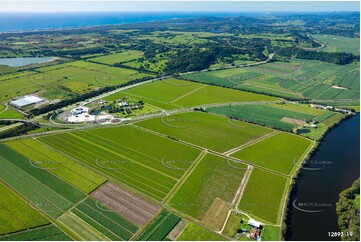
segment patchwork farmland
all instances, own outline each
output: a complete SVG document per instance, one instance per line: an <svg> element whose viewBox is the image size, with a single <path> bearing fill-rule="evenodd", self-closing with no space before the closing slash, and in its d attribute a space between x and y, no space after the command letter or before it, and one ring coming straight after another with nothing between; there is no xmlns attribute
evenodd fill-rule
<svg viewBox="0 0 361 242"><path fill-rule="evenodd" d="M357 13L338 13L316 15L285 15L273 13L262 15L186 18L80 28L36 30L0 33L0 72L0 241L7 241L225 241L276 241L284 239L286 216L294 216L291 192L302 167L307 168L312 158L328 131L360 110L359 17ZM337 169L337 175L345 173L349 179L356 169L345 165ZM14 60L22 62L33 59L40 61L19 66L6 66ZM323 240L301 226L302 236L312 235L314 240ZM321 234L323 227L320 222L310 228ZM355 157L342 155L344 164ZM316 219L307 220L307 225L313 224ZM331 194L336 189L325 189ZM344 151L344 144L337 146Z"/></svg>
<svg viewBox="0 0 361 242"><path fill-rule="evenodd" d="M34 138L25 138L6 141L0 148L4 151L0 159L8 168L1 176L4 182L26 199L41 214L47 214L65 234L54 234L54 238L84 240L186 240L199 239L222 240L230 238L224 230L233 217L228 215L233 211L241 212L273 228L280 225L283 211L283 204L291 179L297 168L314 144L312 140L322 136L327 129L345 116L336 112L312 108L308 105L285 102L278 98L176 79L168 79L149 83L107 96L105 100L112 102L126 97L145 101L163 111L128 124L111 127L94 126L90 129L59 132ZM289 133L313 121L317 121L321 129L298 135ZM109 68L96 63L74 62L73 67L92 70ZM279 238L280 230L271 229L264 233L265 238ZM260 187L262 196L252 192ZM163 90L164 95L159 95L159 90ZM191 107L200 107L196 111ZM44 224L50 224L46 219Z"/></svg>
<svg viewBox="0 0 361 242"><path fill-rule="evenodd" d="M119 127L121 128L99 129L41 137L39 140L55 147L65 153L77 159L83 163L89 165L105 174L119 180L128 186L132 187L158 200L162 200L177 182L177 181L197 158L200 153L198 150L150 133L143 132L133 127ZM174 168L166 166L169 161L175 161ZM118 137L128 137L121 141ZM150 145L144 146L140 145L144 142Z"/></svg>
<svg viewBox="0 0 361 242"><path fill-rule="evenodd" d="M63 132L37 137L7 141L2 149L16 154L23 163L12 164L9 156L3 155L3 162L17 173L26 175L33 192L36 188L38 196L27 193L28 186L15 180L7 173L3 174L5 181L27 199L49 205L44 209L35 208L53 218L55 222L68 235L58 235L60 239L69 236L77 240L132 240L205 239L224 240L227 233L218 234L211 231L222 231L232 217L227 215L232 211L242 211L257 220L277 227L281 221L283 205L291 177L314 144L312 140L290 133L301 125L314 121L318 121L322 130L301 135L312 138L320 135L336 122L335 115L342 119L345 115L325 110L312 108L308 105L282 102L277 98L257 94L243 95L244 92L175 79L149 83L107 96L106 100L113 101L126 97L143 100L166 110L178 110L182 111L148 118L116 127L96 127L79 131ZM209 105L205 110L195 111L188 109L192 102L196 106ZM280 231L271 229L264 237L278 238ZM41 201L46 191L52 194L52 200ZM40 174L45 174L54 181L51 186ZM262 187L262 196L253 194L254 189ZM155 92L158 88L164 89L165 95L160 96ZM98 68L97 64L93 63L81 68ZM77 61L76 66L84 64ZM167 208L161 212L161 207Z"/></svg>
<svg viewBox="0 0 361 242"><path fill-rule="evenodd" d="M359 87L360 83L359 70L359 63L355 63L343 66L336 65L318 61L302 60L297 60L291 63L269 63L261 66L237 69L231 69L198 73L187 75L183 78L197 82L230 88L260 93L264 93L285 98L298 100L307 99L318 101L329 100L333 100L337 102L344 100L359 100L360 96Z"/></svg>

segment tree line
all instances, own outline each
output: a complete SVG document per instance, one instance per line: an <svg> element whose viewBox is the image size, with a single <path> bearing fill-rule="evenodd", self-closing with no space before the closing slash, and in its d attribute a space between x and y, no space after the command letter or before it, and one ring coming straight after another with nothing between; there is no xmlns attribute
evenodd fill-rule
<svg viewBox="0 0 361 242"><path fill-rule="evenodd" d="M360 196L360 179L357 179L352 185L351 187L341 192L339 196L339 200L336 205L336 210L338 217L338 225L341 232L343 232L342 240L353 241L360 241L360 206L355 200L357 195ZM352 232L352 236L350 236L350 232Z"/></svg>

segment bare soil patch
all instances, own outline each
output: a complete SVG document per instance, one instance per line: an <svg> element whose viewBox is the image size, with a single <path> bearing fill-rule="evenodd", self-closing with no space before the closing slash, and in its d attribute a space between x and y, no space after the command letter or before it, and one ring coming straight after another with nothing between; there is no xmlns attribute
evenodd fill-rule
<svg viewBox="0 0 361 242"><path fill-rule="evenodd" d="M291 118L287 117L283 117L281 120L281 121L294 124L298 125L302 125L306 124L306 122L302 120Z"/></svg>
<svg viewBox="0 0 361 242"><path fill-rule="evenodd" d="M107 206L114 211L115 211L123 217L134 223L139 226L144 226L150 219L156 215L159 210L158 206L131 192L110 182L107 182L98 189L90 195L102 204Z"/></svg>

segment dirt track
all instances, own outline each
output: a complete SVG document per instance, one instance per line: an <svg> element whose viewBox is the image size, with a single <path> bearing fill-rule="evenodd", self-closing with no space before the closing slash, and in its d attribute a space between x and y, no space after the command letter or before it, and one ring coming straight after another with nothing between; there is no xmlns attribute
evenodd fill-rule
<svg viewBox="0 0 361 242"><path fill-rule="evenodd" d="M90 195L102 204L107 206L111 209L115 211L122 216L127 219L139 226L143 226L159 211L159 207L156 205L123 188L120 187L110 182L108 182L102 186Z"/></svg>

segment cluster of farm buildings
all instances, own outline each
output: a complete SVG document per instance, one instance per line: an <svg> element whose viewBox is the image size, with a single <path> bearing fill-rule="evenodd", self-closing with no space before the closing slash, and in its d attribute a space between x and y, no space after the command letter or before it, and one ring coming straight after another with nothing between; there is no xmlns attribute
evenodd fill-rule
<svg viewBox="0 0 361 242"><path fill-rule="evenodd" d="M352 114L352 111L346 109L333 107L333 106L326 105L314 104L310 104L310 107L315 108L324 109L326 110L338 112L346 114Z"/></svg>

